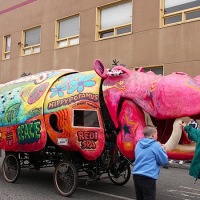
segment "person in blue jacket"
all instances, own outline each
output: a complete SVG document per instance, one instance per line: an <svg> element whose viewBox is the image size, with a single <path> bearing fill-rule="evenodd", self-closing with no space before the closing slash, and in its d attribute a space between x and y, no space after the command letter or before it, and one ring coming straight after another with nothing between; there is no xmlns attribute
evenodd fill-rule
<svg viewBox="0 0 200 200"><path fill-rule="evenodd" d="M156 127L148 126L143 129L144 138L140 139L136 145L135 152L135 159L133 167L133 176L134 184L136 195L136 199L139 200L152 200L156 199L156 181L158 178L160 171L160 166L166 166L168 163L168 157L166 153L164 145L161 145L157 140L157 131Z"/></svg>

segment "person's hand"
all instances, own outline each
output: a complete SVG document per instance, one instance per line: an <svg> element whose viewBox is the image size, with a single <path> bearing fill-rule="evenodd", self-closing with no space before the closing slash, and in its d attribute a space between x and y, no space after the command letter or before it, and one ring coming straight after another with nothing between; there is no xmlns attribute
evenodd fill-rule
<svg viewBox="0 0 200 200"><path fill-rule="evenodd" d="M161 144L162 148L166 151L166 147L165 144Z"/></svg>
<svg viewBox="0 0 200 200"><path fill-rule="evenodd" d="M162 147L166 152L166 148L165 144L161 144L158 140L158 142Z"/></svg>

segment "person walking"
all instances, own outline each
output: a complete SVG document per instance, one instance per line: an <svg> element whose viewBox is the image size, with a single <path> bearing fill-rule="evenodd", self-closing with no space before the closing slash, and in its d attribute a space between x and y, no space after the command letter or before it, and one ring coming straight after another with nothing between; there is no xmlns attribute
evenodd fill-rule
<svg viewBox="0 0 200 200"><path fill-rule="evenodd" d="M136 145L135 152L135 159L133 167L133 176L134 184L136 195L136 199L139 200L155 200L156 198L156 181L158 178L160 171L160 166L166 166L168 163L168 157L165 150L165 146L160 144L157 140L157 129L154 127L150 126L146 126L143 131L144 137L145 138L140 139Z"/></svg>
<svg viewBox="0 0 200 200"><path fill-rule="evenodd" d="M200 129L193 128L192 126L188 125L187 126L185 122L181 123L183 124L179 124L184 128L184 131L188 134L188 138L193 141L196 142L196 146L194 156L191 163L189 170L189 175L194 177L197 179L195 180L200 179Z"/></svg>

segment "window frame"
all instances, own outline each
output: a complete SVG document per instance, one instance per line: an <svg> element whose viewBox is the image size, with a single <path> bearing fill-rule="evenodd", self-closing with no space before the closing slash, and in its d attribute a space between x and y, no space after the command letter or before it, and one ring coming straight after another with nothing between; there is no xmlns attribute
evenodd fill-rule
<svg viewBox="0 0 200 200"><path fill-rule="evenodd" d="M81 128L79 127L84 128L93 128L91 129L101 128L101 123L100 122L98 110L86 109L73 109L72 122L72 127L77 128ZM89 111L96 112L96 114L98 122L98 126L86 126L82 125L84 126L80 125L75 125L75 119L74 121L75 117L75 111L83 111L84 114L84 111Z"/></svg>
<svg viewBox="0 0 200 200"><path fill-rule="evenodd" d="M21 50L21 54L22 56L26 56L40 53L41 51L41 30L42 26L40 25L32 27L31 28L25 29L22 31L22 37ZM40 35L39 33L40 37L40 43L38 44L31 45L29 46L25 46L25 41L26 43L25 38L25 33L30 30L34 29L36 28L40 28ZM27 50L30 49L30 53L29 54L25 54L26 49ZM39 47L39 52L34 52L34 49L37 48Z"/></svg>
<svg viewBox="0 0 200 200"><path fill-rule="evenodd" d="M141 67L145 69L143 70L147 69L160 68L162 68L162 72L163 72L162 74L157 74L153 71L152 70L148 70L148 71L152 71L153 72L157 75L161 75L164 76L164 70L164 65L152 65L150 66L143 66ZM140 67L135 67L136 68L134 68L136 72ZM146 71L145 73L147 73Z"/></svg>
<svg viewBox="0 0 200 200"><path fill-rule="evenodd" d="M9 60L11 55L10 56L11 50L10 51L6 51L7 41L7 39L10 35L10 46L11 48L12 37L11 39L11 34L6 34L8 35L4 35L3 38L2 54L2 60ZM6 58L7 55L9 55L9 58Z"/></svg>
<svg viewBox="0 0 200 200"><path fill-rule="evenodd" d="M111 38L118 37L126 35L132 34L132 26L133 19L132 21L133 13L133 0L119 0L102 6L97 7L96 10L96 24L95 37L95 41L97 41ZM132 11L131 22L129 23L117 26L110 27L105 29L100 29L101 25L101 10L103 10L107 8L114 7L121 4L126 3L128 2L131 2L132 4ZM122 28L129 27L130 25L131 30L130 32L119 34L117 34L117 30L120 28ZM101 38L100 35L102 33L111 33L109 32L113 32L113 34L112 36L104 37Z"/></svg>
<svg viewBox="0 0 200 200"><path fill-rule="evenodd" d="M200 11L200 6L195 7L191 8L185 9L178 11L167 14L164 14L165 10L164 4L165 2L165 0L160 0L160 28L165 27L181 24L189 22L197 21L200 20L200 17L192 19L188 19L187 21L186 16L187 14L195 11ZM178 16L179 15L181 15L181 20L180 22L176 22L168 24L164 24L164 21L166 18Z"/></svg>
<svg viewBox="0 0 200 200"><path fill-rule="evenodd" d="M55 22L55 41L54 48L56 49L65 48L71 46L79 45L80 43L80 13L72 15L57 19ZM63 20L72 18L74 17L79 17L79 33L78 35L74 35L69 37L60 38L60 39L58 38L59 34L60 23L59 22ZM72 39L76 39L76 38L79 40L77 44L71 44L70 46L70 42ZM65 46L63 46L59 47L59 42L63 42L61 41L66 41L67 45Z"/></svg>

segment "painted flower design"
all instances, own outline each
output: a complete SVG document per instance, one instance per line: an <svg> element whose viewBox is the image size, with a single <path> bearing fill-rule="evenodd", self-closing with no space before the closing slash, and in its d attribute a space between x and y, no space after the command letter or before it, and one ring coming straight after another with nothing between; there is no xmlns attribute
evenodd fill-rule
<svg viewBox="0 0 200 200"><path fill-rule="evenodd" d="M62 91L65 91L69 89L68 85L64 84L61 84L59 83L55 85L55 87L50 89L50 93L51 91L52 93L50 96L50 98L52 98L56 96L57 94L59 97L63 97L64 96L64 92Z"/></svg>
<svg viewBox="0 0 200 200"><path fill-rule="evenodd" d="M66 76L61 78L60 81L63 83L61 84L66 84L70 82L70 81L74 81L76 78L77 80L77 78L79 74L71 74L73 75Z"/></svg>
<svg viewBox="0 0 200 200"><path fill-rule="evenodd" d="M70 83L70 89L68 90L68 94L72 94L73 92L77 90L79 93L83 91L85 87L90 87L94 86L96 82L92 80L91 80L95 75L96 74L84 75L84 74L76 78L75 79L75 80L70 82L69 85Z"/></svg>

